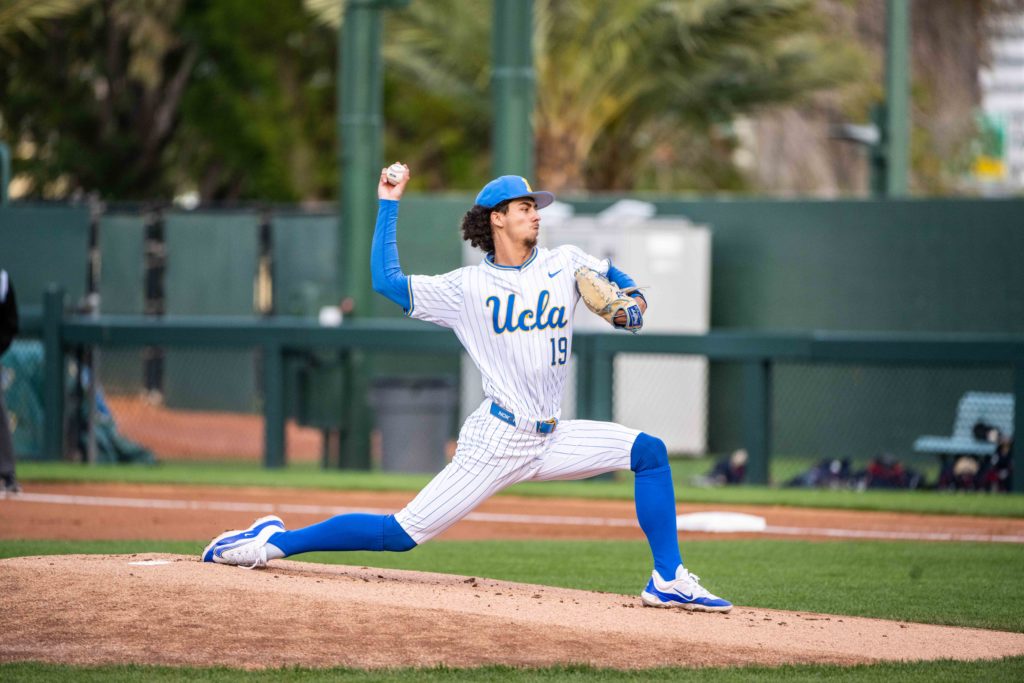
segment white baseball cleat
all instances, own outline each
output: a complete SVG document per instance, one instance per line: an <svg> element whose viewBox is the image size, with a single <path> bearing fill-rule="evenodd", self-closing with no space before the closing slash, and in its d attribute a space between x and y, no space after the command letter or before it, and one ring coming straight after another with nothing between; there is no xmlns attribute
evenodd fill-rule
<svg viewBox="0 0 1024 683"><path fill-rule="evenodd" d="M733 608L731 603L710 593L700 585L699 578L680 565L673 580L663 581L656 570L652 572L652 577L641 594L642 601L645 605L653 607L677 607L691 611L728 612Z"/></svg>
<svg viewBox="0 0 1024 683"><path fill-rule="evenodd" d="M272 535L285 530L283 521L274 514L257 519L248 529L223 532L209 543L201 555L201 561L244 566L253 568L266 566L267 561L265 545ZM225 555L229 550L231 554Z"/></svg>

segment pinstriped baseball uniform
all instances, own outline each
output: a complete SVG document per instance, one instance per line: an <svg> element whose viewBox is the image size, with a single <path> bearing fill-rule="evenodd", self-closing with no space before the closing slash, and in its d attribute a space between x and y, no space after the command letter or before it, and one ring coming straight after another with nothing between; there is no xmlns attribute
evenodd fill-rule
<svg viewBox="0 0 1024 683"><path fill-rule="evenodd" d="M409 276L410 316L452 329L481 373L486 400L467 419L460 432L455 458L395 518L418 544L443 532L491 495L512 484L528 480L582 479L609 471L630 468L630 451L639 431L612 423L578 420L561 422L549 433L538 432L537 423L559 417L571 350L573 313L580 299L573 273L582 265L606 274L610 264L589 255L573 245L550 249L537 248L520 267L499 266L488 255L479 265L461 268L439 276Z"/></svg>
<svg viewBox="0 0 1024 683"><path fill-rule="evenodd" d="M287 531L281 518L271 515L256 520L248 529L226 532L214 538L201 555L203 561L262 568L272 559L318 550L365 550L405 552L443 532L489 496L507 486L526 480L580 479L616 469L633 469L637 520L650 545L655 567L641 596L643 604L709 611L730 611L732 604L708 593L682 564L676 525L674 487L665 443L656 437L612 423L577 420L561 423L557 420L571 352L573 312L580 299L573 274L584 265L607 275L620 287L632 287L630 276L570 246L550 250L534 248L521 266L498 266L491 251L481 264L437 276L405 276L399 263L396 230L399 192L389 189L382 169L378 193L380 201L371 249L371 273L374 290L403 307L410 316L451 328L481 372L486 399L463 424L455 457L404 509L394 515L344 513L305 528ZM478 247L486 244L479 233L502 226L493 213L503 213L517 199L513 228L540 228L535 211L554 202L553 193L532 190L524 177L503 175L486 184L463 221L463 237ZM636 330L643 321L639 303L630 305L628 317Z"/></svg>

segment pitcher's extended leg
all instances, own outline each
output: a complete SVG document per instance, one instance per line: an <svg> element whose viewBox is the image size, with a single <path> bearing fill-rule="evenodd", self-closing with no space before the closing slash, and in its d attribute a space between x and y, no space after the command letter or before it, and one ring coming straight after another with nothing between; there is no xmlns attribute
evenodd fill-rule
<svg viewBox="0 0 1024 683"><path fill-rule="evenodd" d="M356 551L360 550L401 552L411 550L416 544L395 520L394 515L386 515L363 513L350 513L337 516L298 530L279 532L270 537L268 544L275 547L279 554L268 548L268 559L315 551Z"/></svg>
<svg viewBox="0 0 1024 683"><path fill-rule="evenodd" d="M642 432L636 438L631 451L631 468L635 473L634 495L638 521L648 540L653 556L655 568L662 577L668 579L674 578L678 567L682 564L678 540L674 486L664 441Z"/></svg>

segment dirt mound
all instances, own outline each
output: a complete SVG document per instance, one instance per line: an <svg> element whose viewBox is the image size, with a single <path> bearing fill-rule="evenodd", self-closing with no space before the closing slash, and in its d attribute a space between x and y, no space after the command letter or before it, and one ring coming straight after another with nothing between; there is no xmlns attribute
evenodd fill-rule
<svg viewBox="0 0 1024 683"><path fill-rule="evenodd" d="M32 660L80 664L136 663L257 668L287 665L377 667L446 665L460 667L502 663L523 667L582 662L604 667L707 666L817 662L849 664L882 660L994 658L1024 653L1024 634L998 632L737 607L728 616L642 608L638 597L607 594L429 573L279 561L266 570L254 571L203 563L180 555L148 555L28 557L0 560L0 661Z"/></svg>

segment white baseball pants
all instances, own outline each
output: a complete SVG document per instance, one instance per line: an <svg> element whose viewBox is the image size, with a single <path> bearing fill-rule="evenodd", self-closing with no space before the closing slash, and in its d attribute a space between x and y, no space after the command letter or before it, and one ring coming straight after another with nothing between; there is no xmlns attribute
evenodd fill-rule
<svg viewBox="0 0 1024 683"><path fill-rule="evenodd" d="M581 420L559 422L554 432L546 435L534 431L531 426L514 427L490 414L491 400L486 400L466 421L461 429L454 458L395 518L413 540L420 544L439 535L492 495L513 484L526 481L577 480L612 471L630 469L632 445L640 432L615 423Z"/></svg>

